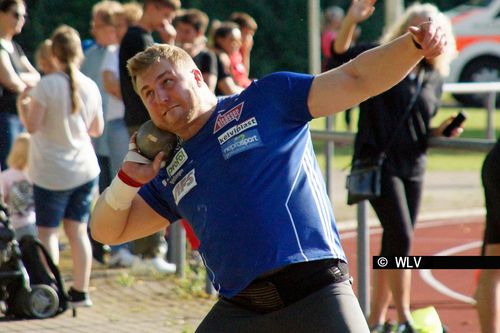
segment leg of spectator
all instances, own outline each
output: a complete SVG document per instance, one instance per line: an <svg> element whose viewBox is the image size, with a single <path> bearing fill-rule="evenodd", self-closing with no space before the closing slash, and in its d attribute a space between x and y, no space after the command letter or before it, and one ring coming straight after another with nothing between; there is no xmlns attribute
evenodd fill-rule
<svg viewBox="0 0 500 333"><path fill-rule="evenodd" d="M500 310L500 270L482 270L480 274L475 297L477 302L477 309L481 328L481 332L485 333L496 332L500 332L500 318L498 314ZM486 248L486 255L495 256L500 256L500 244L489 244Z"/></svg>
<svg viewBox="0 0 500 333"><path fill-rule="evenodd" d="M54 263L57 265L59 264L59 245L58 228L49 227L45 227L37 226L38 237L42 243L49 253Z"/></svg>
<svg viewBox="0 0 500 333"><path fill-rule="evenodd" d="M88 291L91 269L91 247L89 239L87 235L87 224L82 222L65 219L63 221L64 229L68 239L71 249L71 254L73 262L73 276L74 280L73 285L79 291Z"/></svg>
<svg viewBox="0 0 500 333"><path fill-rule="evenodd" d="M374 280L374 286L377 286L377 288L373 288L373 291L370 314L368 319L368 323L370 327L374 327L377 325L383 324L385 322L388 308L392 298L392 294L389 288L388 283L388 270L374 270L373 274Z"/></svg>

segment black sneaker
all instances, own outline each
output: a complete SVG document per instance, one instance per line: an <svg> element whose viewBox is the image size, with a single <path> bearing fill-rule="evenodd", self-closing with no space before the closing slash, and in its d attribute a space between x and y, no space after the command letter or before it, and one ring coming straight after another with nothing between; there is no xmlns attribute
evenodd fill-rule
<svg viewBox="0 0 500 333"><path fill-rule="evenodd" d="M399 324L397 329L396 332L397 333L416 333L416 331L409 322L406 322L402 324Z"/></svg>
<svg viewBox="0 0 500 333"><path fill-rule="evenodd" d="M77 290L72 287L71 287L68 292L69 300L69 306L72 308L85 307L89 307L93 305L93 304L87 292L82 292Z"/></svg>
<svg viewBox="0 0 500 333"><path fill-rule="evenodd" d="M371 327L370 328L370 332L373 333L391 333L396 326L396 325L388 321L387 321L383 324L378 324Z"/></svg>

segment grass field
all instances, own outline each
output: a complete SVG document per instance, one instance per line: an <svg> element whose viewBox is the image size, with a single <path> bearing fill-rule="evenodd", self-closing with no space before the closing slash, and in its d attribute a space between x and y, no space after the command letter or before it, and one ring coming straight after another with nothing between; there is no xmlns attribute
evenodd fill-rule
<svg viewBox="0 0 500 333"><path fill-rule="evenodd" d="M431 148L428 153L428 170L437 171L479 171L485 156L485 152L475 152L451 150ZM464 126L464 131L460 138L477 138L482 139L486 138L486 131L487 111L483 108L469 108L465 110L469 116ZM353 151L351 146L340 147L336 145L334 153L334 168L341 169L349 166ZM438 126L442 121L455 114L461 109L457 106L442 106L437 115L433 118L432 125L434 127ZM324 168L324 142L319 141L315 141L314 146L320 165ZM334 117L335 131L346 131L346 126L343 112ZM311 124L311 129L322 130L325 128L325 120L323 118L314 120ZM352 110L352 117L353 131L356 131L358 116L358 108ZM500 115L497 109L494 117L497 136L500 129ZM447 105L454 103L450 97L445 96L444 100Z"/></svg>

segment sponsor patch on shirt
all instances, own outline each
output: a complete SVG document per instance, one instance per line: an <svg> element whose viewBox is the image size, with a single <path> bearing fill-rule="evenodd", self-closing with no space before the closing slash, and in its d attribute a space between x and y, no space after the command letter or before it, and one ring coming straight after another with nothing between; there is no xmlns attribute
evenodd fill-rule
<svg viewBox="0 0 500 333"><path fill-rule="evenodd" d="M187 154L183 148L181 148L175 155L172 159L171 163L166 167L167 173L169 177L172 177L184 164L187 160L188 158Z"/></svg>
<svg viewBox="0 0 500 333"><path fill-rule="evenodd" d="M253 130L248 130L230 139L221 147L223 156L225 160L230 158L235 155L248 150L262 146L263 144L257 129L251 129Z"/></svg>
<svg viewBox="0 0 500 333"><path fill-rule="evenodd" d="M218 140L221 145L236 135L237 135L244 131L257 125L257 122L255 117L253 117L239 124L232 127L226 131L218 137Z"/></svg>
<svg viewBox="0 0 500 333"><path fill-rule="evenodd" d="M173 190L173 194L175 202L178 205L180 201L187 193L194 188L197 184L195 176L195 169L192 169L189 173L184 176L175 186Z"/></svg>
<svg viewBox="0 0 500 333"><path fill-rule="evenodd" d="M227 125L233 121L238 121L241 115L243 109L244 103L245 102L242 102L228 111L218 114L215 123L213 132L214 134Z"/></svg>

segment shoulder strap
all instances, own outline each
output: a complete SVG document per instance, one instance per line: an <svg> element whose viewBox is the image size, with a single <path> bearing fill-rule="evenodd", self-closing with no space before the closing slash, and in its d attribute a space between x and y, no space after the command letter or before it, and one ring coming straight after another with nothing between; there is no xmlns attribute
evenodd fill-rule
<svg viewBox="0 0 500 333"><path fill-rule="evenodd" d="M380 155L383 158L385 158L387 152L394 142L396 136L402 127L402 126L410 114L414 106L419 95L423 85L423 81L425 73L425 70L422 66L419 70L417 80L417 84L415 92L412 97L407 107L403 116L400 120L389 141L383 150Z"/></svg>

